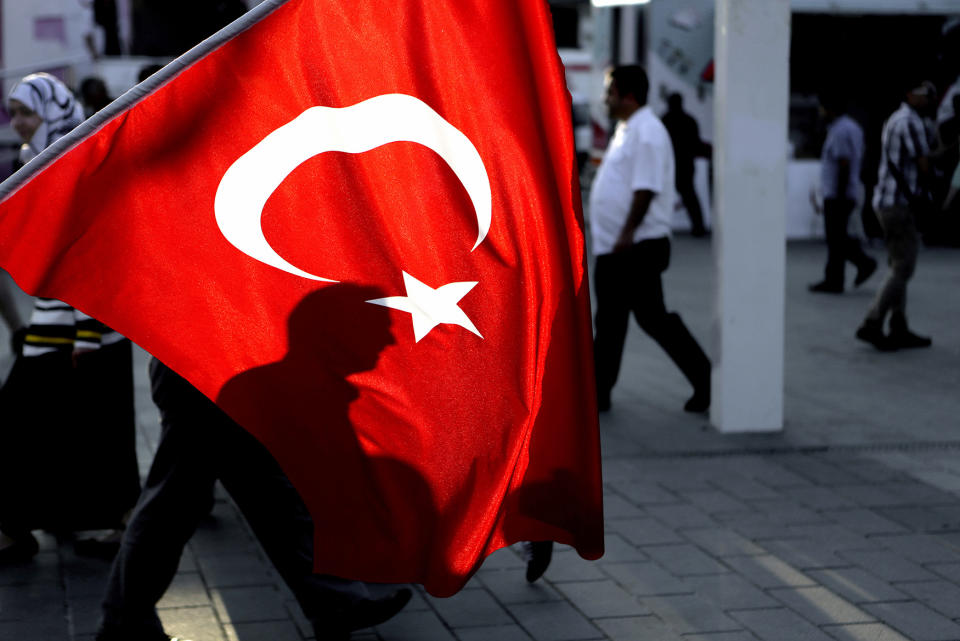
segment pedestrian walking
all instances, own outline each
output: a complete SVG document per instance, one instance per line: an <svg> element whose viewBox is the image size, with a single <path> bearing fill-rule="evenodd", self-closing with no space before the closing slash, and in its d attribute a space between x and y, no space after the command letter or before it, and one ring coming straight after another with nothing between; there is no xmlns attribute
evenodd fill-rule
<svg viewBox="0 0 960 641"><path fill-rule="evenodd" d="M847 114L846 99L834 92L826 92L820 96L820 112L827 124L827 133L821 155L821 188L823 199L823 211L828 255L823 280L808 287L811 292L828 293L843 293L846 261L858 267L853 286L860 287L876 270L878 262L865 253L859 241L847 232L850 215L861 198L862 188L860 173L864 149L863 131L859 124Z"/></svg>
<svg viewBox="0 0 960 641"><path fill-rule="evenodd" d="M930 172L930 149L921 113L930 107L935 95L932 83L924 82L907 91L903 102L884 124L881 137L881 156L873 204L884 233L890 271L856 334L857 338L869 343L881 351L928 347L932 344L931 338L917 335L909 329L906 313L908 283L915 270L919 249L918 218L924 215L930 206L927 190ZM884 323L889 317L889 334L884 333Z"/></svg>
<svg viewBox="0 0 960 641"><path fill-rule="evenodd" d="M683 109L683 97L678 93L673 93L668 98L668 111L662 116L662 122L670 136L676 161L675 174L675 184L677 192L691 222L691 234L695 237L701 237L707 234L703 219L702 207L694 185L695 159L705 154L704 150L709 147L701 140L697 120Z"/></svg>
<svg viewBox="0 0 960 641"><path fill-rule="evenodd" d="M596 295L595 369L599 408L603 412L611 407L610 395L619 373L629 317L632 312L643 330L662 347L693 386L694 392L683 408L688 412L704 412L709 408L711 363L678 314L668 312L664 302L661 276L670 263L670 223L676 198L674 153L667 130L647 104L648 82L645 70L637 65L616 67L607 75L605 100L611 118L619 121L593 184L590 196L590 214L593 248L597 259L594 275Z"/></svg>
<svg viewBox="0 0 960 641"><path fill-rule="evenodd" d="M37 297L27 330L15 333L16 360L0 394L0 564L22 562L35 555L39 547L31 531L40 528L60 533L99 529L120 530L139 493L139 476L136 457L131 344L123 336L59 300ZM83 120L82 108L67 87L54 76L32 73L12 88L7 101L12 126L23 142L19 159L26 163ZM115 549L116 543L108 540L81 544L77 551L100 555Z"/></svg>

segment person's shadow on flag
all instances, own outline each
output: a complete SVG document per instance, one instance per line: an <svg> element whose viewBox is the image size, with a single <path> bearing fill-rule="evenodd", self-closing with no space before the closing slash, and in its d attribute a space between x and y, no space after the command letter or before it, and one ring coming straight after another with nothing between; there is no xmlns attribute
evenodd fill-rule
<svg viewBox="0 0 960 641"><path fill-rule="evenodd" d="M375 374L381 352L393 344L390 310L364 302L385 297L380 288L338 282L309 293L292 312L288 322L288 350L283 359L236 375L222 389L216 402L268 448L300 494L314 519L314 567L317 572L346 578L393 583L414 582L429 563L429 540L440 526L435 498L422 474L412 466L389 456L391 444L396 438L409 438L388 421L377 422L377 413L388 419L402 398L391 397L392 385ZM352 407L363 396L362 408Z"/></svg>

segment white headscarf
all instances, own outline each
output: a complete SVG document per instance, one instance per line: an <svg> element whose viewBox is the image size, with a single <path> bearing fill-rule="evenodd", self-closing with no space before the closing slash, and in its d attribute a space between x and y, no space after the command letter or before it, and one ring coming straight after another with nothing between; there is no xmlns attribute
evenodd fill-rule
<svg viewBox="0 0 960 641"><path fill-rule="evenodd" d="M7 98L8 109L11 98L18 100L40 116L42 122L29 142L22 146L20 152L20 161L27 162L37 155L56 140L76 127L83 119L83 111L81 106L67 87L57 77L44 73L37 73L26 76L14 86Z"/></svg>

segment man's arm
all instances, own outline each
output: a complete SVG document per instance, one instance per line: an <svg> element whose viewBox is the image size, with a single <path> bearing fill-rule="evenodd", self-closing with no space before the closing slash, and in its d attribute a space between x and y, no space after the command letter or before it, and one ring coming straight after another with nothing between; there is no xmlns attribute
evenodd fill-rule
<svg viewBox="0 0 960 641"><path fill-rule="evenodd" d="M614 254L629 249L633 243L633 236L635 231L641 224L649 208L651 201L656 194L653 191L644 189L635 191L632 202L630 212L614 246L613 250Z"/></svg>

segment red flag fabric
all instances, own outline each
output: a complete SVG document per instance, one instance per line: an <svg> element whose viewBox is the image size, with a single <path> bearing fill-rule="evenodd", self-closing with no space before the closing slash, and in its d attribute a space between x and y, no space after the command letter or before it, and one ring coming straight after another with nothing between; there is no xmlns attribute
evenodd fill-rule
<svg viewBox="0 0 960 641"><path fill-rule="evenodd" d="M316 523L316 570L368 581L420 582L435 596L456 593L487 554L518 540L553 540L571 544L587 559L602 555L601 479L585 254L569 105L546 2L505 0L290 0L260 11L245 29L202 52L170 78L77 139L42 169L27 167L0 203L0 263L27 292L62 299L119 330L192 382L267 446L301 493Z"/></svg>

